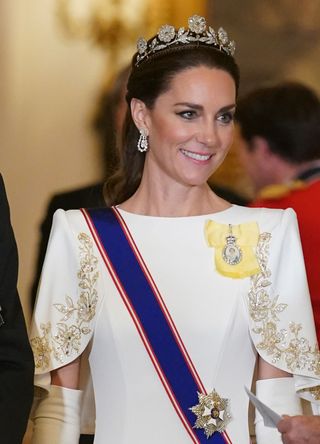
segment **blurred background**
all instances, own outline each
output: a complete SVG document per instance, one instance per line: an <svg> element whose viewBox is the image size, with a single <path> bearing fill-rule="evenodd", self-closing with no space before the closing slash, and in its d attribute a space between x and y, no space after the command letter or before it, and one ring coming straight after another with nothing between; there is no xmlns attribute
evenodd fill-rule
<svg viewBox="0 0 320 444"><path fill-rule="evenodd" d="M160 24L168 23L185 27L187 18L195 13L206 16L215 29L222 25L237 44L236 58L240 66L242 80L240 94L261 85L285 79L300 80L320 91L320 1L314 0L222 0L95 0L0 0L0 170L5 180L20 257L19 289L26 316L30 317L30 289L35 269L41 222L44 217L49 200L54 194L102 180L105 172L101 141L92 127L100 97L111 87L115 74L126 65L134 51L137 38L141 36L149 37L157 31ZM226 163L212 178L212 182L232 189L250 198L251 184L237 162L236 140Z"/></svg>

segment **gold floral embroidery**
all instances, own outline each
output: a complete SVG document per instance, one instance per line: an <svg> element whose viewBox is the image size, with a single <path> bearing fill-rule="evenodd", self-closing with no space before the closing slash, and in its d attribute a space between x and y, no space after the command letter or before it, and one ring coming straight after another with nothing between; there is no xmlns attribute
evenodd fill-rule
<svg viewBox="0 0 320 444"><path fill-rule="evenodd" d="M309 387L300 391L305 392L306 392L310 393L311 397L316 401L320 401L320 387L319 385L314 387Z"/></svg>
<svg viewBox="0 0 320 444"><path fill-rule="evenodd" d="M46 324L41 324L40 327L43 333L41 337L38 336L31 339L30 342L33 350L35 363L35 368L41 368L46 369L49 365L49 356L52 350L50 346L48 338L49 338L49 334L51 329L50 323Z"/></svg>
<svg viewBox="0 0 320 444"><path fill-rule="evenodd" d="M88 335L91 331L90 326L90 322L94 317L98 298L95 286L99 275L97 271L97 266L98 260L93 254L93 243L90 237L84 233L80 233L78 237L80 244L80 269L77 275L79 282L80 294L78 300L74 302L70 296L65 295L65 303L56 303L52 305L63 315L57 324L54 333L50 322L39 325L43 335L32 338L30 342L33 349L36 367L43 370L49 367L51 356L56 360L62 363L70 356L79 352L81 345L81 339L83 335Z"/></svg>
<svg viewBox="0 0 320 444"><path fill-rule="evenodd" d="M261 271L259 274L251 276L251 288L249 292L249 314L254 323L253 328L253 332L261 337L257 345L257 349L263 350L272 357L272 362L276 363L282 360L291 372L296 372L300 370L307 370L312 372L316 375L320 375L320 356L317 344L313 347L310 345L308 339L302 336L302 329L301 325L291 321L287 329L279 329L279 317L283 311L285 311L288 305L278 301L279 296L270 297L271 289L271 272L268 266L269 248L269 244L271 237L271 233L262 233L259 237L257 249L257 256Z"/></svg>

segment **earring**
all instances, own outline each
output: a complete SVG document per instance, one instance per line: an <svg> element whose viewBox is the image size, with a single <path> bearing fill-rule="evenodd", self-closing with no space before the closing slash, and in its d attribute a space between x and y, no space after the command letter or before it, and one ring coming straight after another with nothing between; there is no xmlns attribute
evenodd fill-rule
<svg viewBox="0 0 320 444"><path fill-rule="evenodd" d="M140 129L140 136L137 144L137 148L139 152L145 152L147 151L149 147L148 144L147 134L146 130L142 129Z"/></svg>

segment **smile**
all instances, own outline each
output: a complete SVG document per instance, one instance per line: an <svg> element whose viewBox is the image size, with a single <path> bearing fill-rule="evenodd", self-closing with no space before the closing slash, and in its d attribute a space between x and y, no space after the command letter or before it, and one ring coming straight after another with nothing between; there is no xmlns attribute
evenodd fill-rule
<svg viewBox="0 0 320 444"><path fill-rule="evenodd" d="M185 150L186 149L182 149L180 150L185 156L198 161L205 161L209 160L212 156L212 154L208 154L206 155L200 154Z"/></svg>

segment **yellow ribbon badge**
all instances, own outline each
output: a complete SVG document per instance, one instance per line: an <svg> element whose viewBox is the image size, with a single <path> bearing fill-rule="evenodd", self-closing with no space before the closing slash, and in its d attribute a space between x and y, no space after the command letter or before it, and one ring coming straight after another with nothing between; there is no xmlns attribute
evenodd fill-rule
<svg viewBox="0 0 320 444"><path fill-rule="evenodd" d="M255 250L258 244L259 232L258 224L255 222L250 222L238 225L234 225L220 224L214 221L210 220L205 223L205 236L208 246L215 248L215 266L218 272L223 275L234 278L242 278L253 275L261 271L255 254Z"/></svg>

